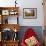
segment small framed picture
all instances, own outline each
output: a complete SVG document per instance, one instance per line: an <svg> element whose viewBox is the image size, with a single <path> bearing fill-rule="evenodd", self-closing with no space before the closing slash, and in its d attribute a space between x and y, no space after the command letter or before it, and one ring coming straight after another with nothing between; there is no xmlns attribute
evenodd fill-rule
<svg viewBox="0 0 46 46"><path fill-rule="evenodd" d="M9 10L2 10L2 15L9 15Z"/></svg>
<svg viewBox="0 0 46 46"><path fill-rule="evenodd" d="M37 8L23 8L23 18L26 19L36 19L37 17Z"/></svg>

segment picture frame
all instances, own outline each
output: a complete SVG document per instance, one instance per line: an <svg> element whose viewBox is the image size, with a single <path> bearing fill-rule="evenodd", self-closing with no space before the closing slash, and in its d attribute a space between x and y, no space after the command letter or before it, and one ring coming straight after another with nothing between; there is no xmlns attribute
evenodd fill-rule
<svg viewBox="0 0 46 46"><path fill-rule="evenodd" d="M26 19L36 19L37 17L37 8L23 8L23 18Z"/></svg>
<svg viewBox="0 0 46 46"><path fill-rule="evenodd" d="M9 15L9 10L2 10L2 15Z"/></svg>

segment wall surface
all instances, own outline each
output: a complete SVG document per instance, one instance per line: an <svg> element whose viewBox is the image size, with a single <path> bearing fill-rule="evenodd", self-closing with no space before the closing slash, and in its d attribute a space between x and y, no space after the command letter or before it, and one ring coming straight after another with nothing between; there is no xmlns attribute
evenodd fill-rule
<svg viewBox="0 0 46 46"><path fill-rule="evenodd" d="M19 14L20 12L19 16L20 14L19 20L19 24L22 26L43 26L44 22L43 24L43 16L44 18L43 13L43 9L42 2L44 1L40 0L17 0L17 2L18 4L16 5L20 7L19 12L20 10ZM37 8L37 19L24 19L23 16L23 8ZM8 0L10 1L6 0L0 0L0 6L2 7L6 6L4 7L8 7L12 6L10 7L15 6L15 2L14 1L16 0ZM12 17L11 16L11 18L12 18ZM9 18L9 20L10 20L10 19Z"/></svg>
<svg viewBox="0 0 46 46"><path fill-rule="evenodd" d="M44 22L43 24L43 19L44 15L43 17L43 11L42 0L25 0L23 4L24 4L22 8L21 7L22 10L20 12L20 20L19 18L20 22L20 25L25 26L43 26ZM37 8L37 19L23 19L23 8Z"/></svg>

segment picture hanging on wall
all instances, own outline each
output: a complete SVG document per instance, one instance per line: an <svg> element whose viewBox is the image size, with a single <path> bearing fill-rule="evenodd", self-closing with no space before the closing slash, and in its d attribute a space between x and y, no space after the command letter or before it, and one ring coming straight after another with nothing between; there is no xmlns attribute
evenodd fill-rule
<svg viewBox="0 0 46 46"><path fill-rule="evenodd" d="M36 19L37 17L37 8L23 8L23 18L26 19Z"/></svg>

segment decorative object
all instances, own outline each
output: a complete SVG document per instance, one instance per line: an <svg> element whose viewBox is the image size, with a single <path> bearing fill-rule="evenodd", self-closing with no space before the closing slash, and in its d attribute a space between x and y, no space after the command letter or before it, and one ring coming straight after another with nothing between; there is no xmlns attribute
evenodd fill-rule
<svg viewBox="0 0 46 46"><path fill-rule="evenodd" d="M36 19L37 17L37 8L23 8L23 17L26 19Z"/></svg>
<svg viewBox="0 0 46 46"><path fill-rule="evenodd" d="M9 15L9 10L2 10L2 15Z"/></svg>
<svg viewBox="0 0 46 46"><path fill-rule="evenodd" d="M14 10L10 10L9 14L10 12L10 15L12 15L14 14Z"/></svg>
<svg viewBox="0 0 46 46"><path fill-rule="evenodd" d="M4 24L8 24L8 16L4 15L3 14L2 23Z"/></svg>
<svg viewBox="0 0 46 46"><path fill-rule="evenodd" d="M14 32L13 40L16 41L14 40L18 40L18 32Z"/></svg>
<svg viewBox="0 0 46 46"><path fill-rule="evenodd" d="M14 35L14 41L17 40L18 40L18 33L16 28L14 27L13 31L15 32Z"/></svg>
<svg viewBox="0 0 46 46"><path fill-rule="evenodd" d="M16 1L18 0L15 0L15 8L17 3Z"/></svg>
<svg viewBox="0 0 46 46"><path fill-rule="evenodd" d="M25 40L25 42L27 45L28 46L35 46L38 42L38 40L33 36L31 37L29 37L29 38Z"/></svg>
<svg viewBox="0 0 46 46"><path fill-rule="evenodd" d="M18 12L15 10L10 10L9 13L11 15L16 15Z"/></svg>
<svg viewBox="0 0 46 46"><path fill-rule="evenodd" d="M8 19L9 18L5 19L5 24L8 24Z"/></svg>

